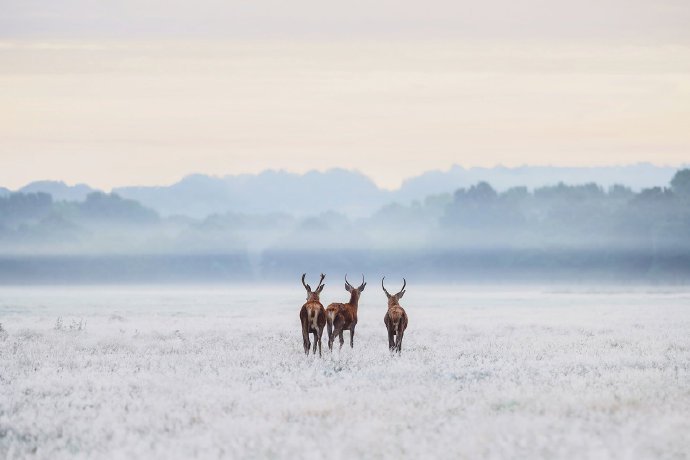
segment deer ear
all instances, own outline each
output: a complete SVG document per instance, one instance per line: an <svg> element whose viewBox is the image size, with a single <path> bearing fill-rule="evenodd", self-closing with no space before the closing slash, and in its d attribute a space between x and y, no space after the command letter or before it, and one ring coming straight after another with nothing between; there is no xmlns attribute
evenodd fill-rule
<svg viewBox="0 0 690 460"><path fill-rule="evenodd" d="M317 294L320 294L324 288L325 286L325 284L322 284L316 291Z"/></svg>
<svg viewBox="0 0 690 460"><path fill-rule="evenodd" d="M351 292L351 288L350 287L346 282L345 287L345 288L347 292Z"/></svg>
<svg viewBox="0 0 690 460"><path fill-rule="evenodd" d="M406 291L404 290L402 291L397 294L396 293L396 297L398 300L402 298Z"/></svg>
<svg viewBox="0 0 690 460"><path fill-rule="evenodd" d="M362 284L359 288L359 292L361 293L364 289L366 285L366 282Z"/></svg>

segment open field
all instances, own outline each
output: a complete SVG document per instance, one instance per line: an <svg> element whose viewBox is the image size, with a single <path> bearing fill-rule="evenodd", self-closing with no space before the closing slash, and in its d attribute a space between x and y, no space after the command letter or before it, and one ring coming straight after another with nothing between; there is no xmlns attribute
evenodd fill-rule
<svg viewBox="0 0 690 460"><path fill-rule="evenodd" d="M399 358L389 355L383 318L386 298L373 281L363 293L354 351L347 347L321 358L303 355L298 313L305 293L297 280L291 288L125 287L52 288L0 287L0 458L325 458L423 458L690 458L690 290L681 288L568 289L435 287L409 285L403 301L411 320ZM327 281L323 303L347 299L340 283Z"/></svg>

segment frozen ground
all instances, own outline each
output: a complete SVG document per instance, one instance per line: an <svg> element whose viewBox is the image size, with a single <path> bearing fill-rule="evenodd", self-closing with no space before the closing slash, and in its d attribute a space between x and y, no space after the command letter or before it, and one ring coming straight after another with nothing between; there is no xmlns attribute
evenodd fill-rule
<svg viewBox="0 0 690 460"><path fill-rule="evenodd" d="M298 281L290 288L0 288L0 454L0 458L325 458L688 458L690 454L690 290L653 288L588 290L448 288L409 285L403 302L411 319L401 357L390 357L383 321L385 298L373 282L363 294L354 351L347 348L321 358L303 355L298 314L304 295ZM323 303L347 298L339 282L327 283Z"/></svg>

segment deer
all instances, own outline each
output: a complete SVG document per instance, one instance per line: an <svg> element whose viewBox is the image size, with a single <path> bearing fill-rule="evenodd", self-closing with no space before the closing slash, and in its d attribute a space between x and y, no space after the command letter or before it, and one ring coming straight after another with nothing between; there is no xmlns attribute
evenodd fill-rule
<svg viewBox="0 0 690 460"><path fill-rule="evenodd" d="M391 295L386 289L384 285L384 276L381 283L383 290L387 297L388 301L388 309L384 319L384 323L388 331L389 349L393 352L401 353L401 348L403 336L408 324L408 317L405 311L399 302L405 293L406 281L403 277L404 282L400 291L396 295Z"/></svg>
<svg viewBox="0 0 690 460"><path fill-rule="evenodd" d="M326 321L326 312L320 301L320 294L325 286L323 282L325 275L321 274L318 286L313 292L310 285L305 283L306 272L301 278L303 286L307 292L306 302L302 307L300 311L300 319L302 327L303 343L305 354L309 354L311 344L309 338L309 334L312 333L314 337L313 354L316 354L318 344L319 355L321 356L321 343L323 331Z"/></svg>
<svg viewBox="0 0 690 460"><path fill-rule="evenodd" d="M341 350L344 343L343 332L346 329L350 331L350 343L352 349L355 346L353 341L357 322L357 315L359 299L366 285L362 274L362 282L360 286L356 288L350 284L345 274L345 290L350 293L350 301L347 303L332 303L326 308L327 324L327 329L329 341L329 350L332 350L335 337L339 336L340 346Z"/></svg>

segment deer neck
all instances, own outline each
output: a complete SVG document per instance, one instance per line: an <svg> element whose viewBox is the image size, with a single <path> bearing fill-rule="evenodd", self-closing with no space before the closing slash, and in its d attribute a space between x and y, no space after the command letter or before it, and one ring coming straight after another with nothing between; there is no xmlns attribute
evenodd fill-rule
<svg viewBox="0 0 690 460"><path fill-rule="evenodd" d="M355 310L357 310L359 297L357 292L353 290L352 294L351 292L351 297L349 303L353 306Z"/></svg>

